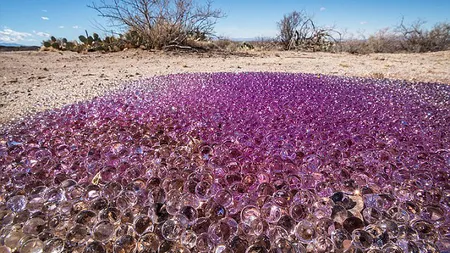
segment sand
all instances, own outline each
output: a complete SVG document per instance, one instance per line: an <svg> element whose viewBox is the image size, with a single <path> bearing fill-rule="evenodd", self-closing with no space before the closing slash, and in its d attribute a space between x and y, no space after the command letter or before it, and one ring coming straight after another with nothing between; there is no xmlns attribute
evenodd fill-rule
<svg viewBox="0 0 450 253"><path fill-rule="evenodd" d="M332 75L400 79L416 82L436 82L450 84L450 51L420 54L380 54L360 55L324 53L282 52L273 51L265 52L248 51L232 55L228 54L208 53L197 54L156 52L137 50L128 50L123 52L103 54L99 52L83 54L68 52L0 52L0 126L44 110L61 107L65 105L90 99L116 89L128 81L160 75L191 72L246 72L250 71L295 72L328 74Z"/></svg>

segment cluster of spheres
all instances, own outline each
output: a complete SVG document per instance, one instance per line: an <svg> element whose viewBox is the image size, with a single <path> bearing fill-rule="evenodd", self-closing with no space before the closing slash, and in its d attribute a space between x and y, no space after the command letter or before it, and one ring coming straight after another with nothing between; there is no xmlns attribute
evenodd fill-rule
<svg viewBox="0 0 450 253"><path fill-rule="evenodd" d="M78 252L82 253L105 252L213 252L217 253L236 252L260 253L265 252L450 252L450 85L301 74L263 73L217 73L213 74L182 74L151 78L126 85L122 90L88 101L45 112L3 128L0 132L0 252Z"/></svg>

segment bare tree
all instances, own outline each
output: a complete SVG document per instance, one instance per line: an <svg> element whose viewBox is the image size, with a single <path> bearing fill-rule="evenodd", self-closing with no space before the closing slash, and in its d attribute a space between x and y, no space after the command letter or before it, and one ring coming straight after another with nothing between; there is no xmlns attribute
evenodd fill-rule
<svg viewBox="0 0 450 253"><path fill-rule="evenodd" d="M420 19L416 20L413 24L409 25L408 26L404 24L404 17L402 17L401 21L396 30L402 37L402 46L404 50L411 51L415 51L419 52L423 50L421 48L425 42L427 36L426 32L423 28L423 26L426 22Z"/></svg>
<svg viewBox="0 0 450 253"><path fill-rule="evenodd" d="M401 37L401 42L404 50L412 52L420 52L435 51L446 50L450 49L450 23L446 22L439 23L435 24L431 30L424 29L424 26L426 22L419 19L415 21L409 25L404 25L404 19L402 19L396 30Z"/></svg>
<svg viewBox="0 0 450 253"><path fill-rule="evenodd" d="M300 49L318 51L330 51L333 45L337 43L342 38L341 33L332 27L330 28L317 27L312 18L304 12L294 11L286 15L277 23L279 31L278 37L285 50L295 49L293 48Z"/></svg>
<svg viewBox="0 0 450 253"><path fill-rule="evenodd" d="M212 2L208 0L204 5L199 5L193 0L99 0L98 4L94 2L88 6L98 12L99 16L106 18L110 21L110 25L122 30L136 32L143 40L144 44L149 47L154 48L160 48L170 45L180 45L185 44L188 38L199 39L204 39L213 34L214 27L218 19L224 17L224 13L218 9L213 9Z"/></svg>
<svg viewBox="0 0 450 253"><path fill-rule="evenodd" d="M303 21L306 17L304 13L295 11L289 14L285 15L284 15L283 19L277 23L279 30L279 38L285 49L289 50L291 48L291 44L294 39L294 37L298 28Z"/></svg>

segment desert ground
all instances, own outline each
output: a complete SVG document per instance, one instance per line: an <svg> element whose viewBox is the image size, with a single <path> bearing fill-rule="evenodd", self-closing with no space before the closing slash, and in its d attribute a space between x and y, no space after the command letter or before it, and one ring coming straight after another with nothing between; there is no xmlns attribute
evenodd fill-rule
<svg viewBox="0 0 450 253"><path fill-rule="evenodd" d="M138 50L128 50L123 52L103 54L98 52L83 54L71 52L0 52L0 126L44 110L55 108L80 101L87 100L118 88L130 81L160 75L191 72L247 72L251 71L294 72L379 78L403 79L413 82L434 82L450 84L450 51L420 54L380 54L358 55L345 54L268 51L264 52L248 51L237 54L215 53L198 53L154 52Z"/></svg>

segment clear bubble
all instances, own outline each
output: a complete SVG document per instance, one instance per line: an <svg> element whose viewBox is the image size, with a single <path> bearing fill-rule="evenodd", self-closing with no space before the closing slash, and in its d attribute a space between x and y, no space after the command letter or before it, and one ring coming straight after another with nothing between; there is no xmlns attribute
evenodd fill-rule
<svg viewBox="0 0 450 253"><path fill-rule="evenodd" d="M340 250L344 250L348 249L351 244L352 240L351 234L347 231L343 229L338 229L334 231L333 231L331 235L331 238L334 244L336 249Z"/></svg>
<svg viewBox="0 0 450 253"><path fill-rule="evenodd" d="M158 235L152 232L148 232L150 233L146 233L141 236L140 237L138 242L137 243L137 248L138 252L146 252L148 251L153 252L157 252L160 245L161 241Z"/></svg>
<svg viewBox="0 0 450 253"><path fill-rule="evenodd" d="M289 240L281 238L279 238L273 243L271 251L280 252L294 252L295 250L294 246L293 246Z"/></svg>
<svg viewBox="0 0 450 253"><path fill-rule="evenodd" d="M44 244L41 240L37 239L30 239L24 243L20 249L20 252L23 253L42 253L44 249Z"/></svg>
<svg viewBox="0 0 450 253"><path fill-rule="evenodd" d="M348 218L343 222L343 227L350 233L354 231L356 229L365 227L364 226L364 222L360 219L356 217L353 216Z"/></svg>
<svg viewBox="0 0 450 253"><path fill-rule="evenodd" d="M249 225L255 220L259 218L260 216L260 211L258 207L254 206L247 206L242 209L240 217L242 222Z"/></svg>
<svg viewBox="0 0 450 253"><path fill-rule="evenodd" d="M190 223L194 222L197 218L198 214L196 209L191 206L185 206L180 209L180 214L184 216L187 220Z"/></svg>
<svg viewBox="0 0 450 253"><path fill-rule="evenodd" d="M202 233L197 236L197 241L196 250L199 252L211 252L214 246L213 242L212 242L207 233Z"/></svg>
<svg viewBox="0 0 450 253"><path fill-rule="evenodd" d="M66 240L70 242L79 243L87 239L86 237L87 237L89 230L86 226L79 224L77 224L75 225L69 229L66 235Z"/></svg>
<svg viewBox="0 0 450 253"><path fill-rule="evenodd" d="M107 252L104 245L101 242L95 241L88 243L85 248L84 247L83 253L105 253Z"/></svg>
<svg viewBox="0 0 450 253"><path fill-rule="evenodd" d="M215 202L225 207L227 207L232 204L233 200L233 196L229 191L225 190L221 190L215 194L214 198Z"/></svg>
<svg viewBox="0 0 450 253"><path fill-rule="evenodd" d="M261 245L255 244L257 245L251 245L246 249L245 253L265 253L269 252L266 248Z"/></svg>
<svg viewBox="0 0 450 253"><path fill-rule="evenodd" d="M18 195L11 197L6 203L7 208L14 212L19 212L25 209L25 208L27 204L27 200L26 196L22 195Z"/></svg>
<svg viewBox="0 0 450 253"><path fill-rule="evenodd" d="M145 233L147 230L152 228L152 223L151 218L145 215L140 215L134 218L134 231L135 229L136 233L141 234Z"/></svg>
<svg viewBox="0 0 450 253"><path fill-rule="evenodd" d="M64 251L64 240L63 240L59 238L53 238L46 241L45 240L43 251L47 253L60 253Z"/></svg>
<svg viewBox="0 0 450 253"><path fill-rule="evenodd" d="M298 203L294 203L290 208L290 214L293 219L298 222L299 221L303 220L309 214L308 209L305 205Z"/></svg>
<svg viewBox="0 0 450 253"><path fill-rule="evenodd" d="M260 211L261 213L261 217L263 217L267 222L272 223L277 223L281 217L282 213L282 209L277 205L276 204L271 202L268 202L262 206Z"/></svg>
<svg viewBox="0 0 450 253"><path fill-rule="evenodd" d="M196 233L191 230L187 230L183 232L181 236L181 243L187 247L187 248L191 249L196 246L197 242L197 237Z"/></svg>
<svg viewBox="0 0 450 253"><path fill-rule="evenodd" d="M81 224L91 227L95 224L97 214L94 212L90 210L81 210L75 217L75 222Z"/></svg>
<svg viewBox="0 0 450 253"><path fill-rule="evenodd" d="M136 247L136 242L132 235L123 235L115 240L114 245L113 252L116 253L122 253L133 252Z"/></svg>
<svg viewBox="0 0 450 253"><path fill-rule="evenodd" d="M334 245L331 239L327 237L323 236L321 236L317 238L316 239L314 242L314 252L320 253L333 252L334 250Z"/></svg>
<svg viewBox="0 0 450 253"><path fill-rule="evenodd" d="M37 235L42 232L45 228L46 226L46 222L41 218L31 218L25 223L23 228L23 232L28 235Z"/></svg>
<svg viewBox="0 0 450 253"><path fill-rule="evenodd" d="M293 218L288 215L284 215L278 220L277 225L284 228L285 230L289 232L293 230L293 229L297 223L296 222Z"/></svg>
<svg viewBox="0 0 450 253"><path fill-rule="evenodd" d="M434 226L430 223L426 221L420 220L419 220L412 223L411 226L417 233L419 237L419 238L427 240L432 240L436 238L437 236L437 232Z"/></svg>
<svg viewBox="0 0 450 253"><path fill-rule="evenodd" d="M168 220L162 225L161 232L162 236L167 240L171 241L178 240L181 235L183 231L183 228L180 223L174 220Z"/></svg>
<svg viewBox="0 0 450 253"><path fill-rule="evenodd" d="M61 188L57 187L53 188L49 188L46 192L44 197L47 203L58 204L65 199L65 196L64 192Z"/></svg>
<svg viewBox="0 0 450 253"><path fill-rule="evenodd" d="M365 249L370 247L373 244L374 240L372 236L367 232L361 229L357 229L352 232L352 234L353 244L358 247Z"/></svg>
<svg viewBox="0 0 450 253"><path fill-rule="evenodd" d="M114 232L114 225L112 224L108 221L101 221L95 225L92 230L92 234L94 239L102 242L107 240L110 239Z"/></svg>
<svg viewBox="0 0 450 253"><path fill-rule="evenodd" d="M435 223L441 222L445 220L445 213L446 211L441 207L437 205L427 205L422 208L421 217L425 220L430 222Z"/></svg>
<svg viewBox="0 0 450 253"><path fill-rule="evenodd" d="M96 212L97 212L108 207L108 200L106 198L102 198L100 197L93 200L90 205L90 209Z"/></svg>
<svg viewBox="0 0 450 253"><path fill-rule="evenodd" d="M217 243L222 242L222 243L227 242L229 238L233 237L236 233L238 228L238 224L237 223L234 219L230 218L223 218L217 222L210 225L208 231L209 236L212 241L217 244Z"/></svg>
<svg viewBox="0 0 450 253"><path fill-rule="evenodd" d="M307 220L303 220L299 222L298 223L294 230L296 236L299 241L303 243L309 243L313 241L316 237L317 236L316 231L315 225Z"/></svg>
<svg viewBox="0 0 450 253"><path fill-rule="evenodd" d="M383 218L383 214L376 208L370 207L363 209L363 213L364 221L366 221L368 223L376 223Z"/></svg>
<svg viewBox="0 0 450 253"><path fill-rule="evenodd" d="M104 209L99 212L98 217L99 220L106 220L114 224L120 221L121 215L121 213L119 209L113 207L109 207Z"/></svg>
<svg viewBox="0 0 450 253"><path fill-rule="evenodd" d="M206 199L209 197L210 197L211 192L210 191L211 185L209 182L203 181L198 183L197 184L195 188L195 193L198 198L202 199Z"/></svg>
<svg viewBox="0 0 450 253"><path fill-rule="evenodd" d="M391 220L385 219L379 223L380 228L389 235L389 238L393 238L397 237L399 231L398 228L398 224Z"/></svg>

